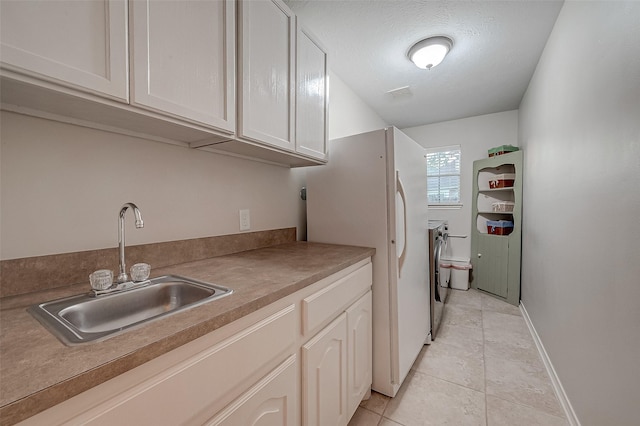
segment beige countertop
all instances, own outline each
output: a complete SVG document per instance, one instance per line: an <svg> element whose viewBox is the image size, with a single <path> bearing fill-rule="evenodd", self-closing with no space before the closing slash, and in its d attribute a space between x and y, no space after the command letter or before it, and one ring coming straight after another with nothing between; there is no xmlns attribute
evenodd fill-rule
<svg viewBox="0 0 640 426"><path fill-rule="evenodd" d="M232 295L158 320L103 341L69 347L64 345L25 310L30 305L89 291L88 284L74 286L0 299L0 424L13 424L46 409L259 309L374 254L375 249L302 242L295 242L152 270L152 277L167 274L180 275L229 287L234 291Z"/></svg>

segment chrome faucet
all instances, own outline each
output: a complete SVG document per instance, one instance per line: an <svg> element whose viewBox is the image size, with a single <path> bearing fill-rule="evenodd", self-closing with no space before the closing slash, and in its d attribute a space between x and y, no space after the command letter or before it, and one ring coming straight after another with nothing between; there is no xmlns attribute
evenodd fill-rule
<svg viewBox="0 0 640 426"><path fill-rule="evenodd" d="M135 224L136 228L143 228L144 225L141 214L137 206L132 203L125 203L122 207L119 213L119 263L119 274L117 278L117 283L121 283L129 281L129 278L126 272L125 257L125 239L124 220L125 214L128 208L132 208L135 216Z"/></svg>

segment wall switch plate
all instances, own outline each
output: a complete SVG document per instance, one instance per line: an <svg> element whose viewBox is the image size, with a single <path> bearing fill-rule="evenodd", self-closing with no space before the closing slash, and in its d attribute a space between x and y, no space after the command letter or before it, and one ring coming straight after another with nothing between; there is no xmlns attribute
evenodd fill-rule
<svg viewBox="0 0 640 426"><path fill-rule="evenodd" d="M250 210L248 209L240 209L239 212L240 227L240 231L246 231L251 229L250 220Z"/></svg>

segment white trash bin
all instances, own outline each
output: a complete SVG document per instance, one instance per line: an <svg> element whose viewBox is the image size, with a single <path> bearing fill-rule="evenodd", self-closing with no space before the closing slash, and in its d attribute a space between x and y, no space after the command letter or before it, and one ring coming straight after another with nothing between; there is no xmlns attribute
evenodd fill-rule
<svg viewBox="0 0 640 426"><path fill-rule="evenodd" d="M461 290L465 290L465 291L469 289L469 270L473 268L468 258L458 259L453 258L448 260L443 259L443 263L449 263L450 265L451 274L450 287L454 289Z"/></svg>

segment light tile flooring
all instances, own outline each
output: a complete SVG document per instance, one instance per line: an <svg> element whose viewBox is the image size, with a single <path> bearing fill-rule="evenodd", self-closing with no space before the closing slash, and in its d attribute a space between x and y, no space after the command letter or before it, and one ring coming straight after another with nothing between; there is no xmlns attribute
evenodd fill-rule
<svg viewBox="0 0 640 426"><path fill-rule="evenodd" d="M452 290L446 306L443 321L436 340L424 347L395 398L389 398L374 391L370 399L361 404L348 426L367 426L371 425L394 426L432 425L545 426L568 425L549 378L526 324L518 308L471 289L467 291Z"/></svg>

